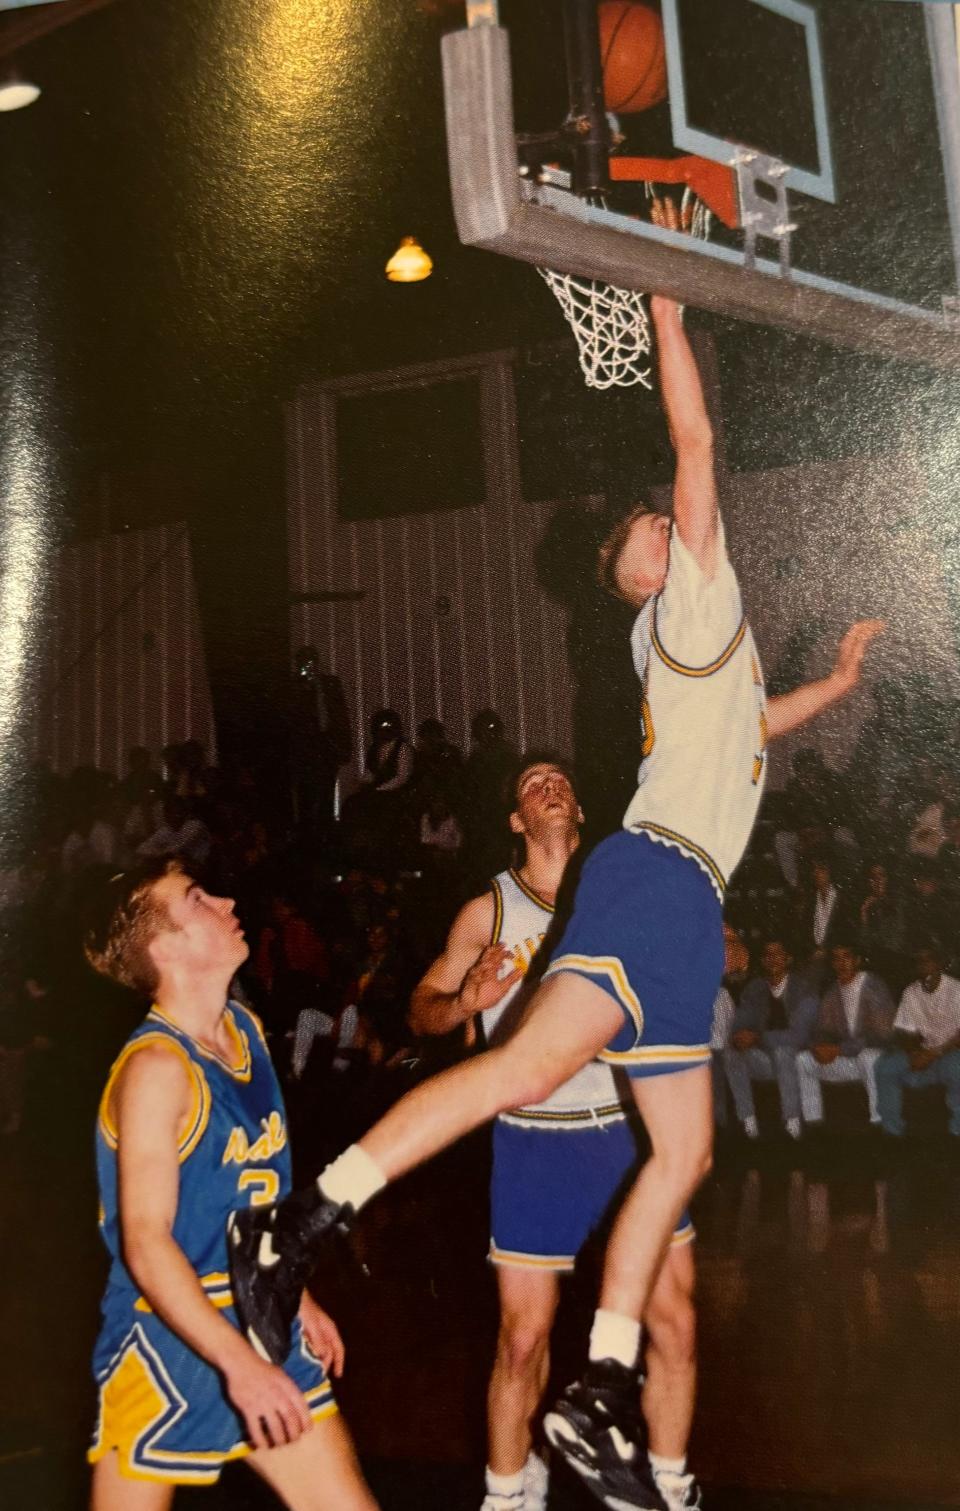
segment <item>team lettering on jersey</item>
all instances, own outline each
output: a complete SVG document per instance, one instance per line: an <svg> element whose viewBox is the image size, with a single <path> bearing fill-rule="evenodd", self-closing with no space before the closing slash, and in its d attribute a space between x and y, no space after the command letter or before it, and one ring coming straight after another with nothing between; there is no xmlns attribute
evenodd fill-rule
<svg viewBox="0 0 960 1511"><path fill-rule="evenodd" d="M534 938L528 937L514 947L511 964L514 969L525 975L529 969L545 938L545 932L541 932Z"/></svg>
<svg viewBox="0 0 960 1511"><path fill-rule="evenodd" d="M236 1163L243 1164L268 1160L287 1145L287 1133L282 1115L279 1111L272 1111L268 1117L261 1119L262 1134L252 1144L247 1133L242 1127L236 1126L232 1129L223 1154L222 1164Z"/></svg>

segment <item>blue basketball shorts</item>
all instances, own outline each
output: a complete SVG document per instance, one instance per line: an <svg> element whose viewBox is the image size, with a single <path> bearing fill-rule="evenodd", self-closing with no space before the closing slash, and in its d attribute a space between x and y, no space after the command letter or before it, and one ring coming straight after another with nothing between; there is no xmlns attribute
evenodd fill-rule
<svg viewBox="0 0 960 1511"><path fill-rule="evenodd" d="M494 1123L490 1258L494 1264L561 1272L573 1270L577 1255L590 1235L614 1214L638 1170L637 1148L628 1120L563 1129L523 1126L500 1119ZM685 1212L674 1235L673 1244L687 1243L695 1236L692 1222Z"/></svg>
<svg viewBox="0 0 960 1511"><path fill-rule="evenodd" d="M93 1355L98 1390L97 1424L88 1457L91 1464L116 1449L120 1473L127 1478L187 1485L216 1482L225 1463L250 1453L244 1423L228 1399L220 1374L194 1351L141 1302L106 1320ZM323 1367L311 1352L296 1319L285 1371L303 1393L311 1416L316 1422L338 1410ZM238 1326L234 1307L215 1300L233 1326Z"/></svg>
<svg viewBox="0 0 960 1511"><path fill-rule="evenodd" d="M607 992L622 1009L624 1025L598 1057L637 1077L670 1073L709 1063L713 1007L723 970L722 908L709 877L691 857L644 834L622 830L604 839L586 860L576 892L573 911L544 976L566 971L583 975Z"/></svg>

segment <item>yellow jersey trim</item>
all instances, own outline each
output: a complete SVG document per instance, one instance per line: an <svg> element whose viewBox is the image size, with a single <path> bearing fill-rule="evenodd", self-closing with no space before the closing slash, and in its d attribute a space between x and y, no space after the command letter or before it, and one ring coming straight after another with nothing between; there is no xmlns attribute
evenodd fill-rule
<svg viewBox="0 0 960 1511"><path fill-rule="evenodd" d="M556 1271L569 1272L575 1268L575 1256L539 1256L501 1249L491 1242L489 1253L490 1262L496 1265L530 1269L542 1271Z"/></svg>
<svg viewBox="0 0 960 1511"><path fill-rule="evenodd" d="M160 1357L137 1324L127 1337L99 1384L99 1405L96 1438L86 1457L91 1465L116 1448L118 1468L123 1478L177 1484L206 1484L216 1482L223 1464L249 1455L252 1446L241 1441L224 1450L163 1449L153 1444L152 1435L161 1437L182 1418L188 1407ZM318 1421L338 1411L329 1380L324 1380L304 1393L311 1419Z"/></svg>
<svg viewBox="0 0 960 1511"><path fill-rule="evenodd" d="M708 1043L694 1046L678 1045L659 1045L646 1047L638 1045L632 1049L619 1051L606 1048L599 1051L597 1058L605 1062L621 1065L638 1064L675 1064L684 1068L710 1062L711 1052Z"/></svg>
<svg viewBox="0 0 960 1511"><path fill-rule="evenodd" d="M518 872L513 868L509 868L509 875L523 894L543 910L551 914L555 913L555 907L549 903L524 881Z"/></svg>
<svg viewBox="0 0 960 1511"><path fill-rule="evenodd" d="M637 820L630 823L628 832L635 833L645 832L673 843L689 853L689 857L698 862L706 870L721 894L726 890L726 880L719 867L706 851L678 833L654 822L645 820Z"/></svg>
<svg viewBox="0 0 960 1511"><path fill-rule="evenodd" d="M638 1040L642 1034L644 1018L640 1001L630 984L624 966L618 957L605 957L589 956L570 953L558 957L552 961L543 978L567 969L588 976L605 976L610 983L614 995L633 1020Z"/></svg>
<svg viewBox="0 0 960 1511"><path fill-rule="evenodd" d="M494 921L491 936L491 944L498 944L500 940L503 922L504 908L502 890L498 881L494 878L491 882L491 887L494 903Z"/></svg>
<svg viewBox="0 0 960 1511"><path fill-rule="evenodd" d="M154 1003L147 1016L164 1024L176 1033L189 1040L199 1054L218 1064L234 1078L242 1082L251 1080L252 1062L249 1039L245 1031L239 1027L231 1006L227 1006L224 1011L224 1020L228 1033L234 1041L237 1063L233 1064L214 1051L206 1047L167 1016Z"/></svg>
<svg viewBox="0 0 960 1511"><path fill-rule="evenodd" d="M659 637L656 613L653 614L651 628L651 638L653 647L661 660L670 670L685 676L699 678L710 676L717 672L729 661L741 644L747 631L747 622L745 617L741 619L740 624L733 638L721 655L709 664L701 667L689 667L671 657L664 647Z"/></svg>
<svg viewBox="0 0 960 1511"><path fill-rule="evenodd" d="M549 1122L554 1123L591 1125L600 1120L612 1121L625 1119L626 1113L620 1101L595 1108L557 1109L548 1108L538 1109L519 1108L499 1115L501 1119L512 1124Z"/></svg>
<svg viewBox="0 0 960 1511"><path fill-rule="evenodd" d="M178 1141L178 1155L180 1163L184 1162L198 1145L208 1124L211 1107L211 1097L206 1077L181 1044L166 1033L150 1032L130 1041L121 1052L111 1069L101 1097L99 1112L99 1126L107 1146L115 1152L118 1146L118 1132L111 1113L110 1103L116 1081L125 1066L135 1053L146 1047L160 1047L180 1057L190 1077L192 1095L191 1106L183 1125L183 1130Z"/></svg>

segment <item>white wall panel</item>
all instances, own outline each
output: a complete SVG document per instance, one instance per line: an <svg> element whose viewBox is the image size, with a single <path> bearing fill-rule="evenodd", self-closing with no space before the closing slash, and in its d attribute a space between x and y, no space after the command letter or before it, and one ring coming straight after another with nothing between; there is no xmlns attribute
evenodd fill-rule
<svg viewBox="0 0 960 1511"><path fill-rule="evenodd" d="M163 745L193 737L201 741L212 759L215 755L215 730L186 526L176 525L112 534L66 546L60 553L53 593L53 626L34 732L34 752L63 774L83 763L122 773L129 748L145 744L157 756Z"/></svg>

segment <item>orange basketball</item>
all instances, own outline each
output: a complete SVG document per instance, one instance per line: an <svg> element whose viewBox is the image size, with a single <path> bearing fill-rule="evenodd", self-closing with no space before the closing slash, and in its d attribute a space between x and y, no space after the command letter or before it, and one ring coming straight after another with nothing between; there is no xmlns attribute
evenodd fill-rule
<svg viewBox="0 0 960 1511"><path fill-rule="evenodd" d="M667 97L667 77L663 25L658 13L637 0L602 0L598 7L598 17L606 109L618 114L640 113L660 103Z"/></svg>

